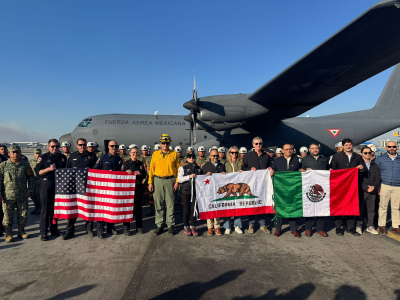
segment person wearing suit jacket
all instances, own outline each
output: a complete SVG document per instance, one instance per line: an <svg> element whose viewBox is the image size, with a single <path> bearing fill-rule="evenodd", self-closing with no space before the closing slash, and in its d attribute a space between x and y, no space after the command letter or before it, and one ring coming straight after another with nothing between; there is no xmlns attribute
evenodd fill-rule
<svg viewBox="0 0 400 300"><path fill-rule="evenodd" d="M362 161L362 157L358 154L353 151L353 143L351 139L345 138L342 142L343 151L337 153L333 155L331 162L331 168L334 170L345 169L357 167L359 170L363 170ZM355 217L347 217L347 232L348 232L356 236L360 236L360 234L356 231L354 227L355 223ZM335 217L336 234L343 237L343 228L342 230L343 217Z"/></svg>

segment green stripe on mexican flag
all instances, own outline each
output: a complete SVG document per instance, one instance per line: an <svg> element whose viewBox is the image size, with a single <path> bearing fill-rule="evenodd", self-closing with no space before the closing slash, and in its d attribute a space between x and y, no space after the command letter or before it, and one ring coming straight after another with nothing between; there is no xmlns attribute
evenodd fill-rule
<svg viewBox="0 0 400 300"><path fill-rule="evenodd" d="M280 172L275 172L273 181L274 185L274 196L276 213L277 217L286 218L293 218L323 216L355 216L359 215L358 180L358 169L355 168L341 170L323 171L312 170L305 172L294 172L290 171Z"/></svg>

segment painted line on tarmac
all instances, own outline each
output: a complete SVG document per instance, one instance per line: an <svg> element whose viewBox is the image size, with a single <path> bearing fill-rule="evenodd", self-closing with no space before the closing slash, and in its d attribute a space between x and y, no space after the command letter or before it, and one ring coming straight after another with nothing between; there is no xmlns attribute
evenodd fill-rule
<svg viewBox="0 0 400 300"><path fill-rule="evenodd" d="M400 235L392 232L390 231L389 230L387 236L392 239L396 240L396 241L400 242Z"/></svg>

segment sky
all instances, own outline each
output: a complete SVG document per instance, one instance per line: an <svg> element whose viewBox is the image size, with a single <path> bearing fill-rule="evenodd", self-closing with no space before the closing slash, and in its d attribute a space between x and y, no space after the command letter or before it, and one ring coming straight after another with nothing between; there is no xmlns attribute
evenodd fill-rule
<svg viewBox="0 0 400 300"><path fill-rule="evenodd" d="M206 1L104 1L96 0L74 1L14 1L0 2L0 113L0 141L42 141L71 132L79 122L87 116L112 113L153 114L170 114L187 115L188 111L181 105L192 98L193 72L196 71L198 97L215 95L253 92L288 66L322 42L377 2L368 0L302 1L267 1L263 0L243 1L230 0ZM373 108L391 72L391 68L311 110L303 115L313 117ZM389 138L394 135L390 133L383 138Z"/></svg>

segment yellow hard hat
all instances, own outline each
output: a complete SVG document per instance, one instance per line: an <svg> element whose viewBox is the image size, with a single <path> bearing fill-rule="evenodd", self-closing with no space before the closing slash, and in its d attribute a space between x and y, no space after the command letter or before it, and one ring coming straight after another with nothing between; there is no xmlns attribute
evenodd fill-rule
<svg viewBox="0 0 400 300"><path fill-rule="evenodd" d="M160 138L160 142L169 143L171 142L171 139L169 135L167 134L162 134L162 136Z"/></svg>

